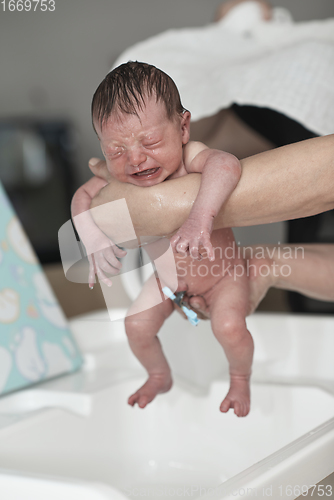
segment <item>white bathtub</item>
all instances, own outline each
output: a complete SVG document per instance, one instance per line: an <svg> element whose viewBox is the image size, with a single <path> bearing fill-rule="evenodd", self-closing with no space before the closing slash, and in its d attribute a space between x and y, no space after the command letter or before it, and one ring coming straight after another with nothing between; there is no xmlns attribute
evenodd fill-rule
<svg viewBox="0 0 334 500"><path fill-rule="evenodd" d="M227 414L219 413L219 406L227 390L227 366L223 352L211 332L209 323L202 321L198 327L192 326L175 313L164 326L160 336L174 373L175 384L169 393L160 396L144 410L127 406L127 397L145 380L145 373L130 351L121 321L109 322L105 312L72 320L72 327L86 360L84 369L77 373L56 379L0 399L0 498L4 500L99 500L142 497L154 500L167 497L236 498L296 498L308 486L316 483L334 471L334 318L257 313L247 320L255 341L255 354L252 382L252 412L244 419L237 418L231 411Z"/></svg>

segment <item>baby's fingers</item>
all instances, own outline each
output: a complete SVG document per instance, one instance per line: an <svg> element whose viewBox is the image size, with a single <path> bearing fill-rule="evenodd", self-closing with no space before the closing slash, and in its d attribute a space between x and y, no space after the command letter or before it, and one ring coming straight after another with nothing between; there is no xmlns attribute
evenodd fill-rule
<svg viewBox="0 0 334 500"><path fill-rule="evenodd" d="M116 245L115 244L112 248L114 253L116 257L120 258L124 258L127 254L127 252L126 250L121 248Z"/></svg>
<svg viewBox="0 0 334 500"><path fill-rule="evenodd" d="M181 238L179 234L177 232L170 240L171 247L176 251L176 245L180 239Z"/></svg>
<svg viewBox="0 0 334 500"><path fill-rule="evenodd" d="M210 261L214 261L215 259L215 254L214 249L212 245L211 240L209 236L203 236L200 241L200 245L204 248L206 252L206 256Z"/></svg>
<svg viewBox="0 0 334 500"><path fill-rule="evenodd" d="M180 238L175 247L176 252L185 256L188 254L189 247L189 243L187 239Z"/></svg>
<svg viewBox="0 0 334 500"><path fill-rule="evenodd" d="M170 241L172 248L175 252L180 254L187 255L189 246L189 241L178 234L175 234Z"/></svg>
<svg viewBox="0 0 334 500"><path fill-rule="evenodd" d="M189 253L191 257L192 258L197 260L201 260L202 257L201 256L199 252L199 246L198 242L195 242L190 245L189 246Z"/></svg>
<svg viewBox="0 0 334 500"><path fill-rule="evenodd" d="M111 287L112 286L112 282L110 278L109 278L103 273L107 272L110 274L112 274L108 268L113 269L106 261L105 262L103 265L103 267L97 263L96 264L96 273L98 277L99 281L105 284L109 287Z"/></svg>
<svg viewBox="0 0 334 500"><path fill-rule="evenodd" d="M111 255L105 252L104 253L97 256L95 254L95 265L104 271L112 275L114 275L118 274L122 266L120 262L113 254Z"/></svg>
<svg viewBox="0 0 334 500"><path fill-rule="evenodd" d="M113 268L114 268L113 274L117 274L122 267L122 265L120 261L116 256L114 252L114 246L110 247L103 252L103 257L109 265Z"/></svg>
<svg viewBox="0 0 334 500"><path fill-rule="evenodd" d="M89 267L88 282L90 290L91 289L93 289L94 285L96 282L95 277L96 271L94 259L93 255L88 255Z"/></svg>

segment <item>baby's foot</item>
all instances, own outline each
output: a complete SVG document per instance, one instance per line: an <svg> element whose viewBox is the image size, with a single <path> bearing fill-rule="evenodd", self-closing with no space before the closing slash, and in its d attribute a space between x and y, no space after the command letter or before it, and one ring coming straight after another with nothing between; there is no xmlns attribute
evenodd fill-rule
<svg viewBox="0 0 334 500"><path fill-rule="evenodd" d="M221 404L220 409L221 412L227 412L230 408L234 408L234 413L239 417L245 416L249 413L250 409L250 395L249 376L230 375L230 388L225 398Z"/></svg>
<svg viewBox="0 0 334 500"><path fill-rule="evenodd" d="M172 379L170 375L150 375L148 379L143 386L138 389L134 394L129 397L128 402L129 405L133 406L137 403L140 408L143 408L154 399L157 394L166 392L170 390L172 386Z"/></svg>

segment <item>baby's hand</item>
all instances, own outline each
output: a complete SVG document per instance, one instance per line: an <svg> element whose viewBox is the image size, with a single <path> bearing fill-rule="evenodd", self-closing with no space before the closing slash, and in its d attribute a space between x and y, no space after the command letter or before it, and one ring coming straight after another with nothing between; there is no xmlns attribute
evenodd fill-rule
<svg viewBox="0 0 334 500"><path fill-rule="evenodd" d="M190 216L177 232L170 240L171 245L174 251L178 253L184 253L189 254L193 259L201 260L201 256L199 252L199 247L202 246L206 249L207 256L212 262L215 258L210 236L212 231L213 219L210 221L202 221L198 218L200 217Z"/></svg>
<svg viewBox="0 0 334 500"><path fill-rule="evenodd" d="M90 288L93 288L95 282L95 275L97 275L100 281L108 286L112 285L111 279L104 274L107 273L113 275L113 276L118 274L122 266L121 262L117 259L125 256L127 252L118 247L106 236L103 233L97 242L95 239L94 248L86 248L89 264L89 273L88 280Z"/></svg>

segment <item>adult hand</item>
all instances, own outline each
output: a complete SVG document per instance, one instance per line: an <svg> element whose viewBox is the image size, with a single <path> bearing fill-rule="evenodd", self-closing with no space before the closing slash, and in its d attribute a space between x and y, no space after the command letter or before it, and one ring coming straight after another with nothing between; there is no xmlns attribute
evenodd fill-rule
<svg viewBox="0 0 334 500"><path fill-rule="evenodd" d="M226 16L230 10L243 3L248 0L232 0L223 3L219 6L216 12L214 20L217 22ZM252 0L259 4L261 8L263 20L267 21L272 18L272 6L265 0Z"/></svg>
<svg viewBox="0 0 334 500"><path fill-rule="evenodd" d="M89 161L89 167L92 173L97 177L99 177L103 179L107 182L109 183L111 181L112 177L109 171L108 170L107 165L105 161L98 158L91 158Z"/></svg>
<svg viewBox="0 0 334 500"><path fill-rule="evenodd" d="M194 295L196 296L191 296L190 298L186 296L184 300L188 305L190 309L194 310L197 314L198 318L202 320L206 320L210 319L210 314L208 310L208 307L203 297L198 295Z"/></svg>

